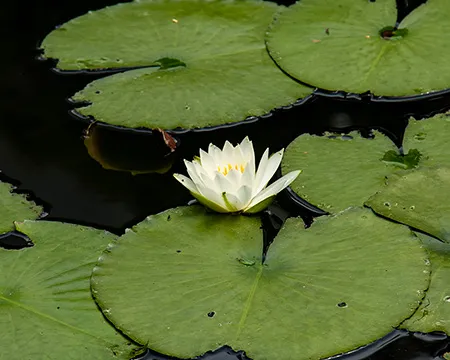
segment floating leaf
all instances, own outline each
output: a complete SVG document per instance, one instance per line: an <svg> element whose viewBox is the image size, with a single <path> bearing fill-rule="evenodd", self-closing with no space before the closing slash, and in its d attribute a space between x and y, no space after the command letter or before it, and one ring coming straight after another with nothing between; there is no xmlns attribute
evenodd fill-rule
<svg viewBox="0 0 450 360"><path fill-rule="evenodd" d="M0 249L0 326L2 333L0 340L1 356L6 359L25 359L42 358L44 353L46 359L130 359L130 349L127 340L116 332L112 326L105 320L91 297L89 280L92 269L101 251L115 237L105 232L86 227L53 222L35 221L26 221L17 225L17 229L30 237L36 243L33 248L12 251Z"/></svg>
<svg viewBox="0 0 450 360"><path fill-rule="evenodd" d="M450 167L450 147L448 143L450 135L450 114L439 114L429 119L419 120L411 119L409 122L405 132L403 144L405 151L411 151L411 149L418 149L422 154L421 164L427 166L431 166L435 165L440 166L444 165Z"/></svg>
<svg viewBox="0 0 450 360"><path fill-rule="evenodd" d="M331 2L327 0L301 0L279 15L269 30L267 37L267 46L272 57L282 69L292 76L308 84L329 90L343 90L354 93L362 93L369 91L377 95L394 96L415 95L450 88L450 77L444 74L450 74L450 64L442 50L448 48L450 2L441 0L431 0L414 10L395 27L397 15L395 0L360 1L344 0Z"/></svg>
<svg viewBox="0 0 450 360"><path fill-rule="evenodd" d="M389 178L386 186L367 200L365 204L373 209L376 213L432 235L446 242L450 242L450 204L448 200L445 196L450 193L450 168L423 168L400 175L394 175Z"/></svg>
<svg viewBox="0 0 450 360"><path fill-rule="evenodd" d="M277 107L287 105L310 94L312 89L297 83L282 73L268 56L264 42L264 33L278 7L273 3L258 1L144 0L121 4L90 13L72 20L50 33L41 45L47 58L59 58L58 67L63 70L97 70L107 68L123 68L124 72L95 81L73 97L77 101L87 101L93 104L77 109L81 114L94 116L96 120L120 126L171 129L209 127L243 120L247 117L262 115Z"/></svg>
<svg viewBox="0 0 450 360"><path fill-rule="evenodd" d="M92 291L100 307L115 326L137 341L159 352L183 358L190 358L225 345L237 350L244 350L251 359L317 359L348 351L373 341L388 333L416 310L429 283L429 277L426 254L419 241L406 227L380 219L367 209L354 209L333 217L322 217L307 230L300 219L289 219L268 251L265 263L261 265L262 235L256 218L206 213L202 207L185 207L170 210L148 218L121 237L117 243L102 256L92 275Z"/></svg>
<svg viewBox="0 0 450 360"><path fill-rule="evenodd" d="M426 333L436 331L442 331L450 334L450 286L449 282L450 274L450 245L442 243L431 237L420 233L416 233L429 251L432 272L430 286L426 293L426 296L422 304L416 313L401 326L411 331L416 331Z"/></svg>
<svg viewBox="0 0 450 360"><path fill-rule="evenodd" d="M0 182L0 233L2 233L14 230L14 221L22 221L26 219L35 219L43 212L42 208L27 200L26 197L20 194L16 194L12 193L12 189L10 184Z"/></svg>
<svg viewBox="0 0 450 360"><path fill-rule="evenodd" d="M382 161L387 153L398 152L397 148L389 139L379 132L375 132L375 139L363 139L357 132L353 132L348 136L317 136L305 134L298 137L287 148L282 163L282 174L287 173L295 169L302 169L302 174L290 185L293 191L312 204L326 211L336 213L348 207L362 205L367 198L383 185L386 175L404 166L392 166L392 161L386 162Z"/></svg>

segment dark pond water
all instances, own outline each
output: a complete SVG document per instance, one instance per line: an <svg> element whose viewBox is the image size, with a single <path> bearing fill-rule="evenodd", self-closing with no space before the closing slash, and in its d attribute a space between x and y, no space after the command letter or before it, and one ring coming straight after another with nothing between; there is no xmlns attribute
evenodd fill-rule
<svg viewBox="0 0 450 360"><path fill-rule="evenodd" d="M171 174L146 174L134 176L128 173L105 170L87 154L83 138L87 125L69 114L73 107L66 99L89 82L105 74L62 75L51 71L52 63L35 60L39 53L35 47L53 28L83 13L117 3L117 0L45 0L15 1L11 0L2 5L0 16L0 28L2 36L2 54L0 62L0 158L1 180L13 183L19 192L24 192L37 202L44 205L48 220L59 220L103 228L119 234L147 216L175 206L185 205L191 197L173 178ZM319 92L307 101L274 112L268 116L233 127L226 127L213 131L178 133L179 147L173 168L174 172L184 172L181 158L190 158L211 141L220 146L226 139L238 143L246 134L253 140L258 157L268 145L273 152L285 146L298 135L306 132L319 134L326 130L347 131L358 129L367 136L371 129L380 129L400 145L408 116L423 117L450 109L450 95L445 92L436 96L417 99L389 100L349 94ZM394 331L385 338L361 350L341 357L348 360L365 359L428 360L439 359L444 350L450 351L450 340L443 334L409 334L403 331ZM122 164L128 160L135 167L146 167L159 160L154 156L162 147L162 137L120 132L104 129L102 137L107 156ZM309 224L317 213L304 208L285 193L279 199L279 206L271 210L281 218L292 215L301 215ZM244 355L225 348L201 358L212 360L246 359ZM27 242L16 235L0 237L0 245L7 247L27 246ZM398 0L399 19L424 0ZM269 241L280 224L278 217L263 215ZM144 359L160 360L169 358L149 352ZM111 143L129 143L125 152L123 146L113 147Z"/></svg>

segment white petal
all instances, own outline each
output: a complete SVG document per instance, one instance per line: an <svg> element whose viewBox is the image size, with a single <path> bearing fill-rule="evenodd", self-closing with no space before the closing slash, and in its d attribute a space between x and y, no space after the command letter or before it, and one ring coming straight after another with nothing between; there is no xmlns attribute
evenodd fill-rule
<svg viewBox="0 0 450 360"><path fill-rule="evenodd" d="M243 174L239 171L234 169L231 169L226 176L228 180L233 186L232 192L235 193L236 193L239 188L241 187L242 177Z"/></svg>
<svg viewBox="0 0 450 360"><path fill-rule="evenodd" d="M222 150L215 145L211 143L210 142L208 149L208 154L217 162L218 159L215 157L219 156L222 151Z"/></svg>
<svg viewBox="0 0 450 360"><path fill-rule="evenodd" d="M255 179L254 166L254 162L253 165L253 173L251 169L247 164L247 166L242 174L240 183L242 187L243 186L246 186L252 189L254 185Z"/></svg>
<svg viewBox="0 0 450 360"><path fill-rule="evenodd" d="M224 192L222 195L223 198L230 212L235 212L239 211L243 209L243 205L240 201L238 197L232 194L231 194Z"/></svg>
<svg viewBox="0 0 450 360"><path fill-rule="evenodd" d="M252 142L250 141L248 137L245 137L239 146L243 159L247 162L249 162L252 157L253 157L254 160L254 150Z"/></svg>
<svg viewBox="0 0 450 360"><path fill-rule="evenodd" d="M284 148L278 152L273 154L268 160L265 164L265 168L261 169L261 162L259 167L254 185L255 186L253 190L253 196L257 196L265 187L275 173L282 159Z"/></svg>
<svg viewBox="0 0 450 360"><path fill-rule="evenodd" d="M252 143L249 139L249 138L250 137L246 136L239 145L240 145L240 146L245 148L246 147L250 144Z"/></svg>
<svg viewBox="0 0 450 360"><path fill-rule="evenodd" d="M230 158L231 158L233 153L234 149L233 145L228 141L226 141L223 148L222 153L222 155L225 159Z"/></svg>
<svg viewBox="0 0 450 360"><path fill-rule="evenodd" d="M181 174L174 173L173 175L175 179L181 183L184 186L192 193L199 193L199 191L197 187L192 180L185 176Z"/></svg>
<svg viewBox="0 0 450 360"><path fill-rule="evenodd" d="M234 183L230 182L230 178L229 177L217 172L214 182L218 184L218 188L217 192L221 193L224 192L231 193L235 193L237 189L236 185Z"/></svg>
<svg viewBox="0 0 450 360"><path fill-rule="evenodd" d="M222 191L220 187L220 184L216 181L216 177L217 171L212 179L207 173L203 171L203 172L200 173L200 177L202 181L202 184L198 186L198 188L201 186L208 188L217 193L221 193Z"/></svg>
<svg viewBox="0 0 450 360"><path fill-rule="evenodd" d="M215 164L217 171L217 166L221 165L223 161L222 158L222 150L216 146L214 145L212 145L209 149L208 153L209 153L211 157Z"/></svg>
<svg viewBox="0 0 450 360"><path fill-rule="evenodd" d="M268 187L262 191L255 197L251 201L247 208L250 208L270 197L275 195L284 189L292 183L297 177L301 173L301 169L296 171L293 171L285 175L273 183Z"/></svg>
<svg viewBox="0 0 450 360"><path fill-rule="evenodd" d="M266 149L263 154L259 163L259 165L255 175L255 179L253 185L252 192L253 190L253 196L257 195L256 194L256 189L259 185L261 182L262 177L263 179L264 172L267 166L269 149Z"/></svg>
<svg viewBox="0 0 450 360"><path fill-rule="evenodd" d="M251 141L247 137L241 142L240 147L241 155L243 159L246 166L245 170L250 172L253 176L254 178L255 174L255 157L253 145Z"/></svg>
<svg viewBox="0 0 450 360"><path fill-rule="evenodd" d="M200 150L201 167L205 170L211 177L217 169L217 166L215 162L211 156L206 152L201 149Z"/></svg>
<svg viewBox="0 0 450 360"><path fill-rule="evenodd" d="M252 192L251 188L246 186L242 186L237 192L236 195L242 205L241 204L241 209L247 208L250 202L252 194Z"/></svg>
<svg viewBox="0 0 450 360"><path fill-rule="evenodd" d="M214 174L211 176L207 173L203 167L198 163L199 162L193 161L189 167L193 167L192 173L193 172L195 172L196 176L195 178L191 176L191 177L194 182L197 186L197 187L201 185L215 189L217 188L217 184L215 184L213 180ZM188 169L189 176L190 175L191 175L190 170L192 169Z"/></svg>
<svg viewBox="0 0 450 360"><path fill-rule="evenodd" d="M240 145L237 145L234 149L233 151L232 164L244 164L246 163L245 159L242 155L242 153Z"/></svg>
<svg viewBox="0 0 450 360"><path fill-rule="evenodd" d="M193 165L197 162L194 162L192 163L186 160L184 160L185 165L188 173L194 184L197 184L202 183L201 179L197 171L197 169L195 165Z"/></svg>
<svg viewBox="0 0 450 360"><path fill-rule="evenodd" d="M215 191L207 187L201 186L197 187L201 195L202 195L208 200L216 204L225 210L227 210L228 209L222 197L222 194Z"/></svg>

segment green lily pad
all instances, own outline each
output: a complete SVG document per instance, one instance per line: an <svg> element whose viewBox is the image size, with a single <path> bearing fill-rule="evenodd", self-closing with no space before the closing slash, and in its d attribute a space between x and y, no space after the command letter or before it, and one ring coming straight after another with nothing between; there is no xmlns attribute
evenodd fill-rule
<svg viewBox="0 0 450 360"><path fill-rule="evenodd" d="M433 238L424 234L416 233L425 245L429 253L432 268L430 286L426 293L423 303L415 314L401 326L411 331L415 331L427 333L434 331L443 331L450 335L450 287L448 279L450 278L450 245L440 242Z"/></svg>
<svg viewBox="0 0 450 360"><path fill-rule="evenodd" d="M448 144L450 131L450 114L439 114L431 118L422 120L410 119L404 135L403 146L406 152L416 149L422 153L421 165L428 166L448 166L450 169L450 148Z"/></svg>
<svg viewBox="0 0 450 360"><path fill-rule="evenodd" d="M396 174L387 179L386 186L367 200L365 205L370 206L376 213L424 232L432 235L446 242L450 242L450 205L446 197L450 192L450 168L441 167L443 168L422 168L399 175Z"/></svg>
<svg viewBox="0 0 450 360"><path fill-rule="evenodd" d="M184 358L190 358L225 345L237 350L244 350L251 359L318 359L347 351L369 343L388 333L416 310L429 284L429 273L426 252L417 238L406 227L380 219L367 209L354 209L333 217L322 217L307 230L299 218L289 219L268 251L265 263L261 264L262 238L258 220L250 217L206 213L201 206L172 209L148 218L121 237L118 242L103 255L93 273L91 283L94 297L108 319L119 329L136 341L164 354Z"/></svg>
<svg viewBox="0 0 450 360"><path fill-rule="evenodd" d="M264 41L265 31L278 7L270 2L246 0L242 1L160 0L153 1L144 0L121 4L86 14L70 21L48 35L41 45L46 57L59 59L58 68L62 70L96 70L108 68L127 68L124 72L94 81L72 98L77 101L87 101L92 104L76 110L82 114L92 116L97 120L118 126L172 129L209 127L243 120L248 117L266 114L276 107L287 105L312 93L312 89L297 83L282 73L272 61L266 51Z"/></svg>
<svg viewBox="0 0 450 360"><path fill-rule="evenodd" d="M448 18L450 2L440 0L428 0L426 4L417 8L402 20L397 29L393 27L397 19L396 0L361 1L345 0L331 2L327 0L301 0L277 17L267 35L267 46L272 57L282 69L292 76L308 84L329 90L343 90L354 93L363 93L370 90L374 95L395 96L415 95L450 88L450 77L441 74L450 74L450 64L446 59L446 55L450 25Z"/></svg>
<svg viewBox="0 0 450 360"><path fill-rule="evenodd" d="M349 207L362 205L366 199L384 184L386 175L405 166L400 160L393 158L392 154L399 154L396 147L385 135L375 131L375 139L362 138L356 131L349 134L351 138L338 136L330 138L329 133L324 136L319 136L304 134L295 139L287 148L281 165L282 173L285 174L295 169L302 169L302 174L290 186L294 192L312 204L326 211L336 213Z"/></svg>
<svg viewBox="0 0 450 360"><path fill-rule="evenodd" d="M14 251L0 249L0 326L2 333L0 340L1 356L6 359L31 359L35 358L58 359L129 359L131 348L127 345L130 341L121 336L102 316L91 296L89 279L93 267L101 251L115 237L106 232L86 227L53 222L36 221L27 221L16 224L17 230L29 236L35 243L34 247Z"/></svg>
<svg viewBox="0 0 450 360"><path fill-rule="evenodd" d="M12 193L12 188L10 184L0 182L0 233L2 233L14 230L14 221L22 221L26 219L36 219L42 213L43 209L32 202L28 201L24 195Z"/></svg>

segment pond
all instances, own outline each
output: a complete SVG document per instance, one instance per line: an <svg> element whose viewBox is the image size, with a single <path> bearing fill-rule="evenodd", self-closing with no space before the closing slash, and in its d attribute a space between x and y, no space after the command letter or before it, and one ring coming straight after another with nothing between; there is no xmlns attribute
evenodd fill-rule
<svg viewBox="0 0 450 360"><path fill-rule="evenodd" d="M121 236L128 229L154 215L173 208L186 206L193 198L173 177L174 173L186 174L183 159L192 159L212 142L221 148L226 140L238 145L246 135L252 140L257 160L268 147L271 153L284 149L302 134L321 135L327 132L355 135L358 130L364 138L373 138L373 130L378 131L376 138L384 136L397 146L402 145L409 118L421 119L450 111L450 91L446 90L420 96L386 97L340 91L319 90L292 104L288 104L261 116L254 116L240 123L193 130L176 129L171 132L124 128L116 124L90 123L91 118L76 113L75 109L85 106L85 102L67 100L91 82L116 74L122 70L64 72L54 70L57 61L44 59L38 47L46 36L57 27L78 16L119 3L115 0L87 0L56 2L50 0L7 2L1 14L1 27L4 31L2 65L0 69L0 181L14 185L14 193L22 194L44 209L41 220L83 225ZM356 351L335 357L339 359L389 359L422 360L443 359L443 354L450 351L450 339L441 331L426 334L394 329L379 340ZM287 218L301 217L308 227L331 211L317 202L308 203L292 190L284 190L261 216L266 251ZM224 348L206 353L198 358L217 360L247 359L244 349ZM0 246L9 249L31 246L27 238L18 233L0 237ZM425 1L398 1L398 22ZM148 349L135 358L149 360L175 359ZM335 169L351 174L352 169L342 169L343 163L330 155L334 162L327 164L324 157L324 171L331 172ZM337 194L345 194L346 180L339 175L334 177ZM17 348L14 359L38 359L53 355L34 353L33 357L23 357ZM327 177L313 179L307 186L325 187ZM286 76L299 76L287 63ZM146 253L136 254L136 264L140 263ZM55 228L54 232L63 238L66 231ZM299 182L306 171L301 162ZM126 115L128 101L120 105ZM278 1L282 5L292 5L287 1ZM108 38L111 33L105 32L100 35ZM284 69L285 64L280 60L279 66ZM172 223L176 222L176 215L172 215ZM67 358L77 359L76 353ZM326 28L325 37L332 30ZM277 87L270 91L281 92ZM431 230L426 232L438 237ZM316 164L308 164L312 170ZM26 224L22 232L27 233Z"/></svg>

